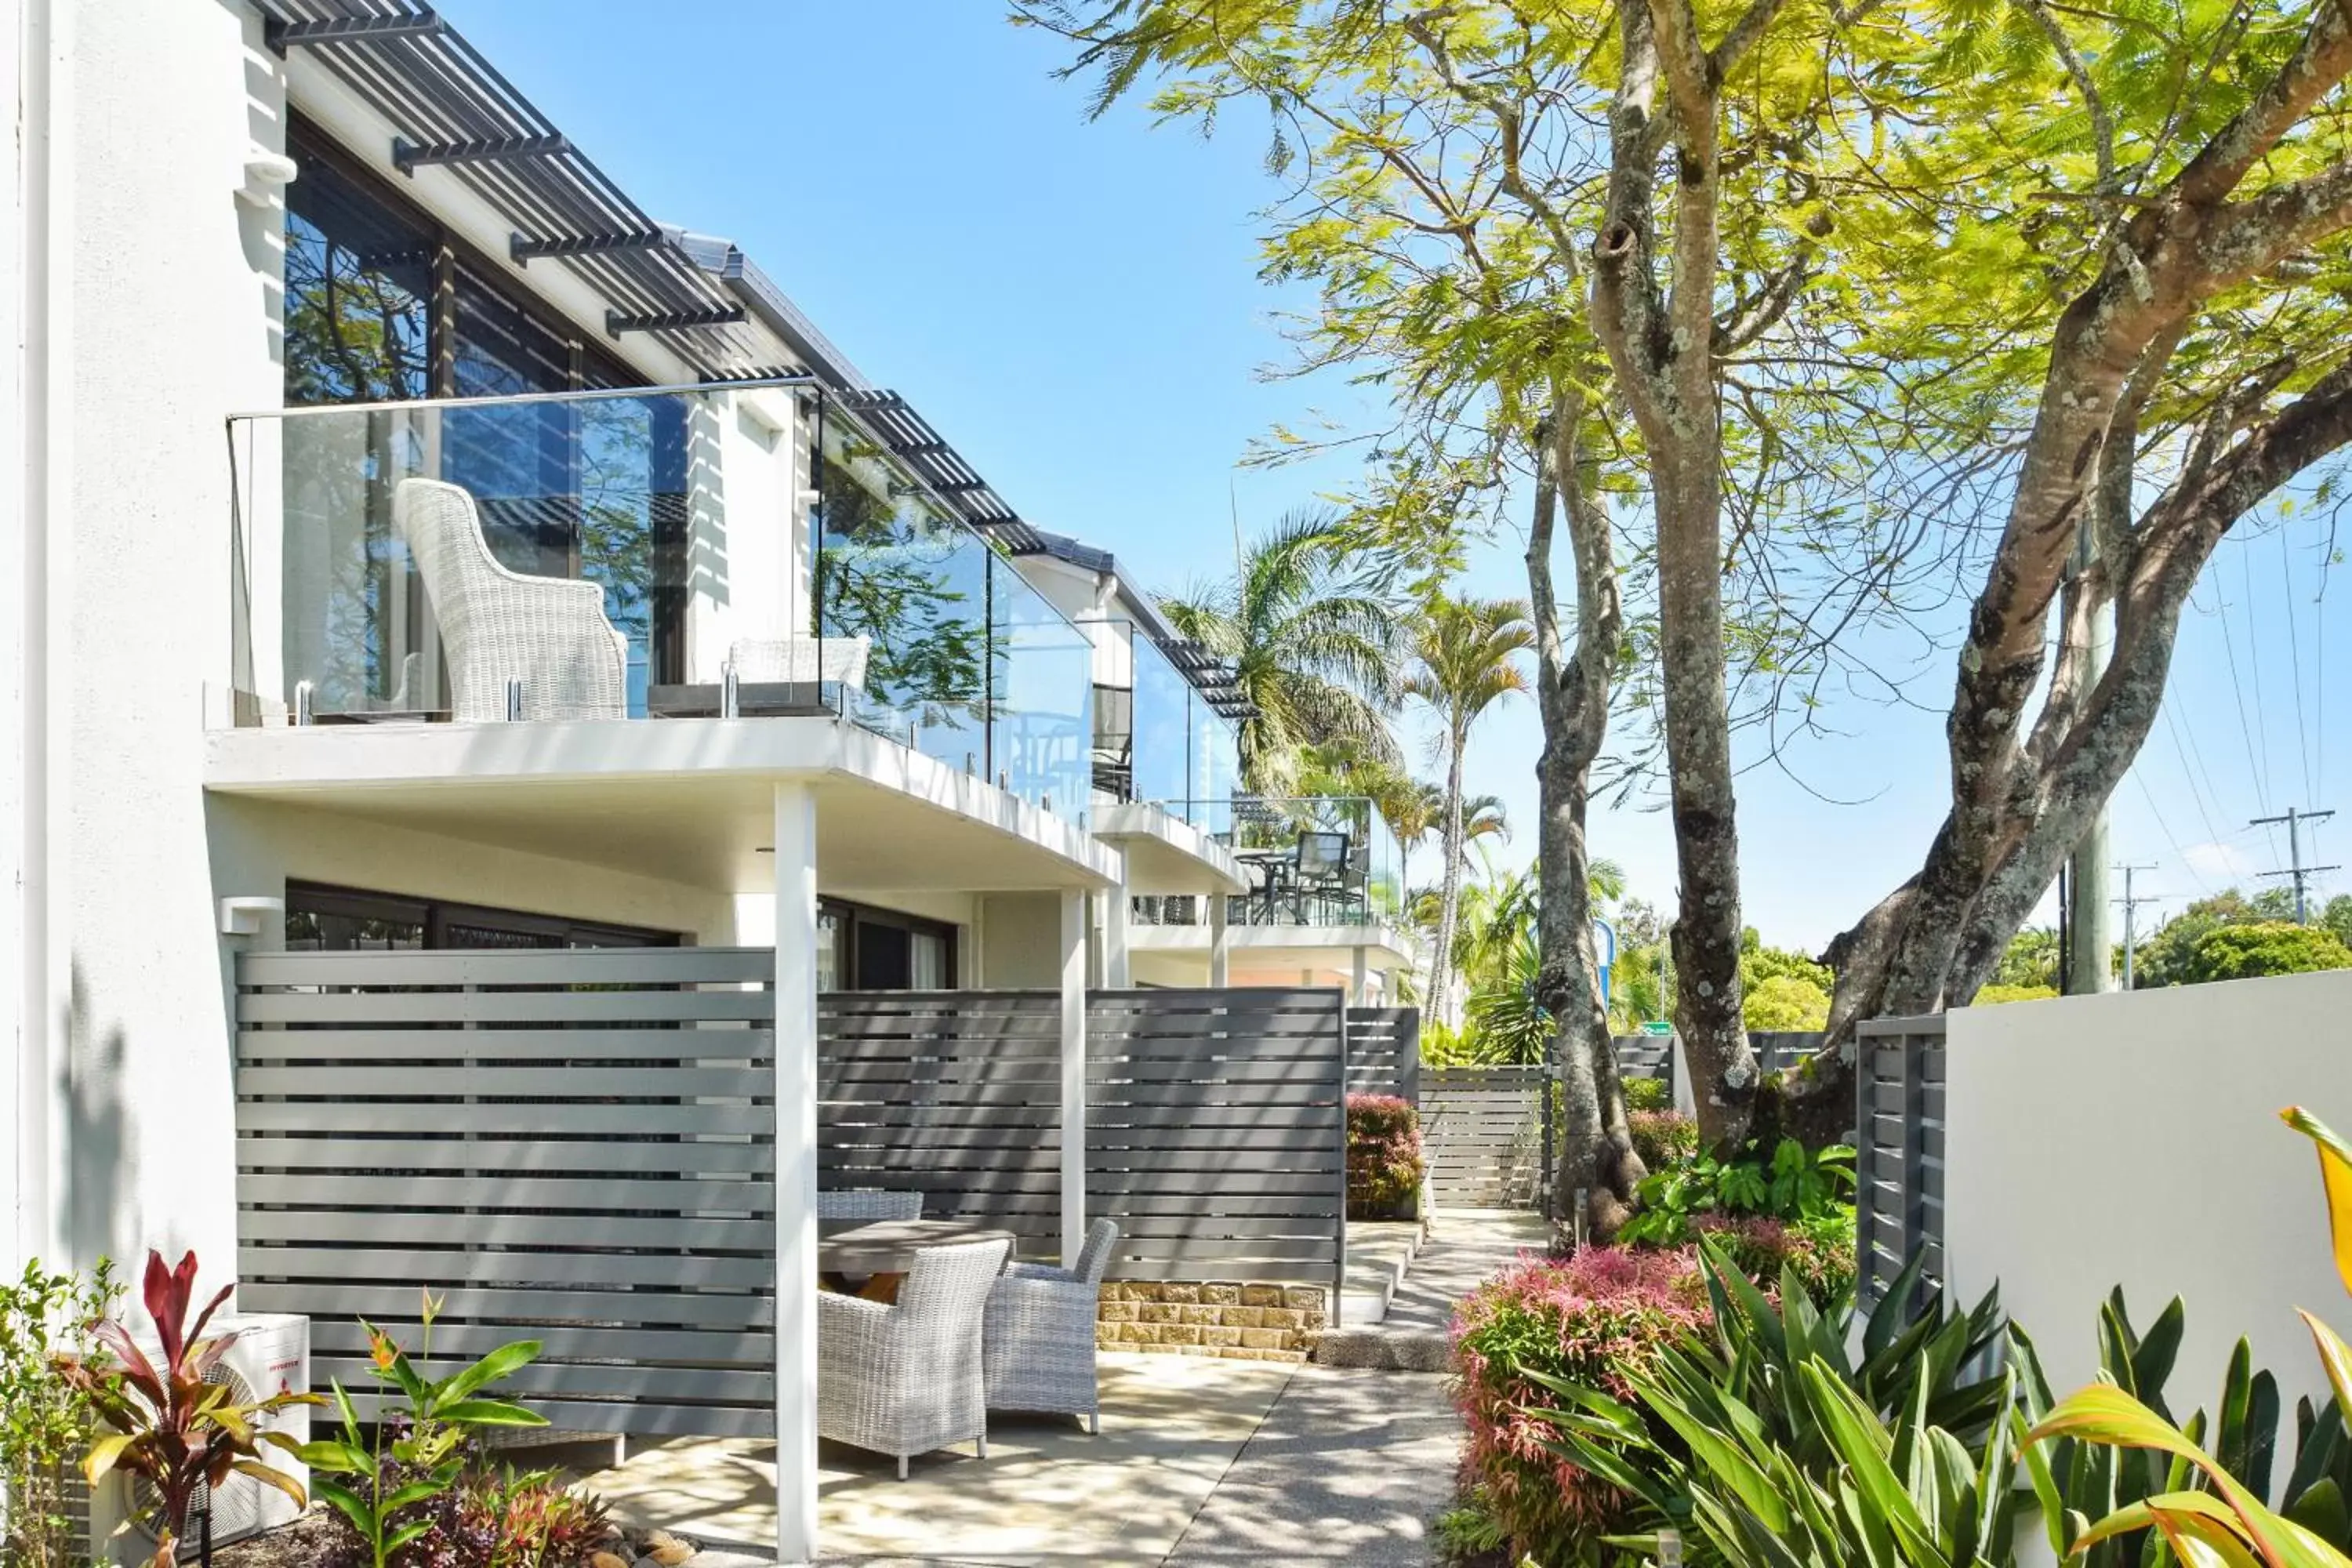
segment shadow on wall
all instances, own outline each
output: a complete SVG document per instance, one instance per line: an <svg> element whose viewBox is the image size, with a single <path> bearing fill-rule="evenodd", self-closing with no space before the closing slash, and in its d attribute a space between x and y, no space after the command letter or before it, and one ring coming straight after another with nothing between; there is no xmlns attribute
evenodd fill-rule
<svg viewBox="0 0 2352 1568"><path fill-rule="evenodd" d="M121 1098L128 1041L120 1026L100 1030L91 1025L88 990L81 963L76 960L72 969L68 1025L69 1054L59 1074L66 1121L61 1207L66 1219L67 1253L77 1266L88 1267L102 1255L131 1263L144 1228L143 1215L127 1201L123 1178L129 1152L129 1121Z"/></svg>

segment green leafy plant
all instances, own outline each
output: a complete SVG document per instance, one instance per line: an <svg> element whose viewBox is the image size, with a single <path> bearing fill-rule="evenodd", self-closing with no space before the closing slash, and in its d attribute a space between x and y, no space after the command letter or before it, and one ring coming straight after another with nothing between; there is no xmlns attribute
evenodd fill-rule
<svg viewBox="0 0 2352 1568"><path fill-rule="evenodd" d="M1706 1561L1740 1568L2007 1568L2021 1502L2009 1481L2015 1459L2013 1428L1999 1422L1977 1448L1927 1417L1924 1382L1913 1401L1890 1416L1864 1396L1830 1362L1814 1355L1799 1360L1782 1397L1783 1406L1821 1447L1817 1457L1787 1438L1738 1395L1714 1381L1723 1369L1685 1355L1634 1377L1634 1393L1647 1414L1589 1390L1570 1389L1562 1437L1591 1464L1613 1467L1659 1524L1607 1538L1607 1546L1659 1559L1666 1532L1704 1542ZM2006 1405L2008 1373L1992 1403ZM1660 1422L1673 1433L1669 1441L1654 1435Z"/></svg>
<svg viewBox="0 0 2352 1568"><path fill-rule="evenodd" d="M33 1258L14 1283L0 1285L0 1561L16 1568L65 1568L82 1555L68 1499L67 1478L93 1439L100 1417L90 1394L58 1376L52 1362L58 1353L88 1353L90 1326L111 1313L121 1291L104 1258L88 1278L50 1271Z"/></svg>
<svg viewBox="0 0 2352 1568"><path fill-rule="evenodd" d="M314 1395L284 1390L256 1401L237 1403L227 1385L206 1381L237 1337L234 1333L205 1340L204 1331L235 1287L223 1287L189 1322L197 1263L195 1253L188 1251L176 1268L167 1268L160 1253L151 1249L142 1283L142 1299L163 1361L158 1366L121 1322L109 1318L91 1328L93 1342L112 1358L112 1365L65 1352L53 1362L58 1377L115 1430L96 1439L82 1467L91 1487L116 1469L145 1477L162 1495L154 1568L173 1568L196 1487L219 1488L234 1472L285 1491L299 1507L308 1504L303 1487L283 1471L260 1462L258 1444L300 1452L287 1436L263 1429L267 1420L292 1405L318 1403Z"/></svg>
<svg viewBox="0 0 2352 1568"><path fill-rule="evenodd" d="M1767 1161L1752 1152L1737 1160L1722 1161L1708 1152L1650 1175L1637 1189L1643 1207L1620 1232L1621 1238L1631 1243L1668 1246L1686 1244L1696 1237L1696 1217L1706 1214L1761 1215L1787 1220L1812 1220L1837 1213L1853 1184L1853 1148L1842 1143L1810 1152L1798 1140L1783 1138Z"/></svg>
<svg viewBox="0 0 2352 1568"><path fill-rule="evenodd" d="M1666 1080L1659 1078L1625 1078L1621 1079L1621 1090L1627 1111L1666 1112L1673 1110L1672 1085Z"/></svg>
<svg viewBox="0 0 2352 1568"><path fill-rule="evenodd" d="M433 1529L436 1520L422 1509L457 1486L467 1469L462 1446L474 1427L546 1426L545 1418L517 1404L483 1396L483 1391L536 1358L541 1342L523 1340L499 1348L446 1377L430 1381L388 1335L365 1321L375 1377L405 1399L404 1413L380 1412L370 1446L352 1401L339 1379L331 1386L342 1433L303 1445L297 1452L317 1473L316 1490L359 1534L371 1568L388 1568L395 1553ZM418 1360L429 1363L432 1330L441 1305L426 1291L422 1304L423 1341Z"/></svg>
<svg viewBox="0 0 2352 1568"><path fill-rule="evenodd" d="M2265 1447L2278 1410L2274 1388L2263 1406L2256 1381L2233 1365L2231 1388L2244 1390L2242 1406L2225 1410L2218 1429L2220 1453L2206 1449L2199 1431L2184 1431L2127 1388L2111 1381L2091 1384L2048 1412L2026 1436L2029 1445L2062 1439L2158 1456L2165 1471L2165 1489L2124 1502L2087 1529L2072 1531L2063 1545L2072 1557L2086 1557L2104 1543L2156 1533L2186 1563L2230 1568L2336 1568L2347 1563L2344 1494L2326 1448L2342 1443L2321 1436L2318 1420L2297 1417L2305 1452L2290 1481L2290 1512L2276 1512L2265 1501ZM2347 1291L2352 1291L2352 1147L2301 1106L2281 1112L2284 1120L2315 1143L2328 1204L2334 1259ZM2338 1423L2352 1422L2352 1346L2306 1310L2303 1315L2333 1389ZM2035 1484L2051 1513L2058 1478L2049 1463L2028 1456Z"/></svg>
<svg viewBox="0 0 2352 1568"><path fill-rule="evenodd" d="M2095 1517L2196 1483L2195 1474L2161 1453L2056 1437L2023 1451L2053 1551L2063 1559ZM2179 1426L2189 1442L2208 1447L2216 1462L2256 1497L2271 1497L2280 1401L2274 1378L2252 1368L2251 1345L2241 1338L2231 1356L2214 1417L2199 1409ZM2343 1501L2352 1482L2352 1434L2334 1405L2315 1410L2308 1399L2297 1402L2295 1458L2277 1503L2279 1510L2341 1550L2352 1543L2352 1521L2346 1521ZM2135 1328L2119 1289L2101 1308L2101 1377L2171 1423L2164 1394L2185 1328L2184 1304L2176 1297L2143 1335ZM2021 1328L2012 1325L2013 1358L2021 1368L2021 1393L2026 1421L2038 1426L2054 1406L2034 1345ZM2156 1544L2153 1525L2138 1531L2119 1531L2083 1547L2085 1568L2129 1568L2147 1560Z"/></svg>
<svg viewBox="0 0 2352 1568"><path fill-rule="evenodd" d="M1780 1568L1940 1561L1857 1550L1845 1524L1819 1514L1888 1506L1890 1499L1847 1492L1853 1444L1893 1446L1905 1431L1922 1466L1901 1466L1914 1512L1932 1509L1937 1527L1924 1538L1952 1552L1998 1548L1999 1533L1964 1534L1948 1514L1967 1498L1985 1525L2006 1530L2011 1509L1987 1519L1975 1459L2011 1415L2014 1373L1988 1377L1976 1371L2007 1328L1995 1294L1965 1313L1948 1311L1942 1292L1930 1292L1913 1312L1922 1265L1915 1258L1865 1319L1846 1289L1822 1306L1793 1268L1784 1268L1772 1295L1748 1276L1729 1236L1709 1235L1698 1250L1707 1301L1696 1330L1597 1377L1589 1368L1521 1362L1517 1383L1529 1391L1519 1416L1537 1428L1536 1444L1591 1492L1612 1500L1612 1510L1568 1529L1545 1563L1617 1563L1654 1556L1663 1531L1705 1537L1708 1561ZM1806 1516L1803 1551L1778 1558L1750 1531L1794 1528ZM1854 1523L1854 1533L1874 1537L1889 1527ZM1954 1446L1973 1474L1964 1480Z"/></svg>

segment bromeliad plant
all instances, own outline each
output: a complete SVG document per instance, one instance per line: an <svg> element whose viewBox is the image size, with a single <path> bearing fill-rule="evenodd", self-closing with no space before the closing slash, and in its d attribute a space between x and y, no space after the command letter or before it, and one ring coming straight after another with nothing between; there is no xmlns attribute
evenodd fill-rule
<svg viewBox="0 0 2352 1568"><path fill-rule="evenodd" d="M142 1298L162 1358L158 1366L120 1321L103 1320L91 1330L93 1340L114 1362L106 1366L68 1352L54 1362L58 1377L115 1430L97 1439L83 1465L92 1487L115 1469L144 1477L155 1486L163 1501L154 1568L172 1568L196 1487L217 1488L235 1473L287 1492L299 1507L308 1503L302 1487L283 1471L260 1462L258 1444L299 1453L290 1437L264 1429L266 1421L292 1405L318 1403L313 1395L284 1390L256 1401L238 1403L228 1386L207 1380L237 1336L203 1337L205 1327L234 1289L224 1286L189 1322L198 1259L192 1250L173 1268L151 1249L142 1283Z"/></svg>
<svg viewBox="0 0 2352 1568"><path fill-rule="evenodd" d="M2231 1412L2225 1409L2220 1457L2201 1446L2197 1422L2186 1432L2117 1382L2102 1382L2080 1391L2049 1412L2026 1436L2029 1445L2054 1438L2161 1455L2167 1489L2126 1503L2059 1545L2072 1556L2086 1557L2103 1543L2155 1531L2182 1563L2202 1568L2347 1568L2345 1504L2341 1479L2343 1433L2327 1429L2315 1414L2298 1413L2305 1450L2288 1488L2287 1513L2272 1510L2260 1486L2229 1461ZM2334 1262L2348 1292L2352 1292L2352 1147L2308 1111L2295 1106L2281 1112L2284 1121L2315 1143L2328 1206ZM2352 1346L2307 1310L2303 1312L2335 1394L2336 1428L2352 1422ZM2276 1419L2275 1391L2265 1413L2253 1408L2253 1384L2233 1365L2232 1387L2247 1388L2248 1408L2238 1414L2244 1445ZM2052 1490L2055 1479L2028 1457L2037 1489Z"/></svg>
<svg viewBox="0 0 2352 1568"><path fill-rule="evenodd" d="M311 1441L295 1451L319 1475L315 1489L358 1532L371 1568L387 1568L395 1552L433 1530L436 1521L424 1508L458 1484L466 1468L463 1445L476 1427L546 1426L545 1418L512 1402L483 1396L483 1391L538 1357L541 1342L523 1341L502 1346L446 1378L430 1382L388 1334L362 1320L371 1342L373 1375L406 1401L404 1415L380 1409L372 1444L364 1437L356 1407L339 1379L331 1386L342 1435ZM418 1360L429 1363L432 1331L443 1305L426 1290L422 1302L423 1342Z"/></svg>

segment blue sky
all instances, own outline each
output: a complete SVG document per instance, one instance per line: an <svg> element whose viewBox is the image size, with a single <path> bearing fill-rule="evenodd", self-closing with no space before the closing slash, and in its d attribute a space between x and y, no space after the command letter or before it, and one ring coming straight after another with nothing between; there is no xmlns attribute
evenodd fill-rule
<svg viewBox="0 0 2352 1568"><path fill-rule="evenodd" d="M1083 121L1084 88L1051 79L1061 47L1003 22L993 0L733 6L719 26L677 7L587 0L448 0L443 10L494 62L653 214L743 245L870 377L909 396L1025 517L1112 549L1147 585L1171 590L1231 564L1237 510L1245 532L1349 481L1345 459L1275 470L1237 469L1243 451L1275 421L1361 420L1372 405L1356 388L1265 379L1286 354L1276 316L1307 303L1257 282L1254 212L1273 195L1257 128L1238 118L1215 141L1123 109ZM2352 582L2323 567L2325 525L2307 521L2225 543L2185 620L2166 713L2114 805L2116 858L2154 865L2142 889L2167 895L2142 921L2286 861L2284 832L2243 824L2292 805L2327 806L2352 777ZM1915 867L1943 811L1942 710L1950 676L1940 667L1911 689L1927 710L1843 701L1827 716L1837 735L1746 774L1740 794L1745 904L1769 942L1817 949ZM1530 857L1538 732L1531 703L1497 711L1475 736L1474 786L1497 794L1525 826L1506 858ZM1670 827L1654 809L1609 812L1595 821L1595 850L1627 867L1634 892L1670 908L1675 883ZM1480 552L1469 583L1478 592L1523 595L1518 541ZM2306 859L2352 861L2352 787Z"/></svg>

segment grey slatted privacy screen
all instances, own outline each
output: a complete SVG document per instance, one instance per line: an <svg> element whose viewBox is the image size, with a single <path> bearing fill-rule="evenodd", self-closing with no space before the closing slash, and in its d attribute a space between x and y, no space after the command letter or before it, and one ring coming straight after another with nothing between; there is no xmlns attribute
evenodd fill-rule
<svg viewBox="0 0 2352 1568"><path fill-rule="evenodd" d="M637 949L247 953L236 962L240 1306L312 1318L314 1386L337 1377L357 1395L373 1391L362 1316L416 1351L421 1290L446 1297L433 1347L438 1366L527 1337L545 1342L541 1359L507 1382L562 1429L751 1436L773 1430L773 952L765 949Z"/></svg>
<svg viewBox="0 0 2352 1568"><path fill-rule="evenodd" d="M1857 1026L1857 1211L1860 1300L1874 1305L1914 1254L1924 1254L1921 1291L1939 1288L1944 1279L1943 1240L1946 1054L1945 1016L1936 1016L1864 1021Z"/></svg>
<svg viewBox="0 0 2352 1568"><path fill-rule="evenodd" d="M1113 1277L1163 1281L1243 1280L1336 1285L1344 1267L1345 1158L1343 994L1336 990L1241 987L1218 990L1143 990L1091 993L1088 1026L1087 1212L1117 1220L1122 1231Z"/></svg>
<svg viewBox="0 0 2352 1568"><path fill-rule="evenodd" d="M920 1193L927 1217L972 1219L1013 1230L1022 1257L1052 1258L1059 1252L1060 1015L1058 994L1029 991L827 993L819 999L818 1081L819 1186L827 1190L867 1188Z"/></svg>
<svg viewBox="0 0 2352 1568"><path fill-rule="evenodd" d="M1659 1079L1672 1084L1675 1073L1673 1036L1621 1035L1613 1037L1621 1075L1627 1079ZM1818 1050L1824 1037L1820 1031L1750 1031L1748 1039L1761 1071L1786 1068Z"/></svg>
<svg viewBox="0 0 2352 1568"><path fill-rule="evenodd" d="M1662 1079L1673 1085L1675 1059L1672 1036L1628 1035L1613 1037L1613 1042L1621 1078L1627 1079Z"/></svg>
<svg viewBox="0 0 2352 1568"><path fill-rule="evenodd" d="M1391 1095L1417 1102L1419 1095L1420 1051L1420 1015L1417 1008L1351 1007L1346 1009L1348 1089L1351 1093Z"/></svg>
<svg viewBox="0 0 2352 1568"><path fill-rule="evenodd" d="M1433 1201L1440 1206L1521 1207L1533 1205L1538 1190L1542 1150L1541 1094L1548 1069L1537 1067L1473 1067L1423 1069L1421 1107L1423 1141Z"/></svg>

